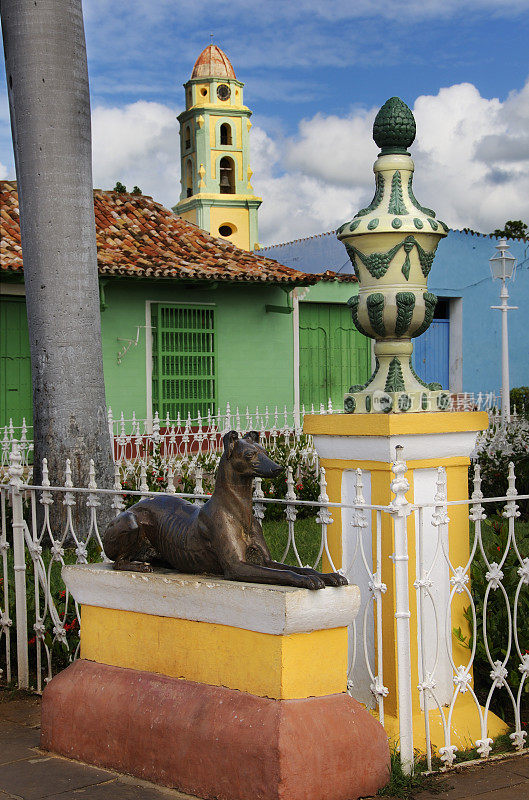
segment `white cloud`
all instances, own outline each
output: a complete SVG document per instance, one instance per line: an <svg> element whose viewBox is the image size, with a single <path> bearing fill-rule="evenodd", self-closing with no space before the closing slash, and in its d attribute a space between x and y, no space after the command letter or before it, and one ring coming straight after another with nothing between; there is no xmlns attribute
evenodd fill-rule
<svg viewBox="0 0 529 800"><path fill-rule="evenodd" d="M257 193L263 197L263 203L259 211L260 242L269 243L289 240L336 227L338 220L352 214L365 192L365 187L350 185L345 187L333 179L340 171L340 165L329 159L324 160L316 148L318 163L314 164L310 159L310 144L311 134L303 139L299 153L294 157L294 141L289 139L276 142L261 128L256 126L252 128L251 151L251 161L254 172L253 184Z"/></svg>
<svg viewBox="0 0 529 800"><path fill-rule="evenodd" d="M95 188L112 188L118 179L130 189L135 185L139 185L144 194L152 195L158 201L171 205L178 201L180 192L180 169L178 123L176 119L178 111L160 103L140 101L121 107L104 108L100 106L95 108L92 115L93 153L93 175Z"/></svg>
<svg viewBox="0 0 529 800"><path fill-rule="evenodd" d="M426 205L433 204L441 217L454 227L469 227L485 232L502 226L506 219L529 218L529 140L526 133L527 119L529 112L529 81L520 92L512 93L505 102L481 97L477 89L471 84L462 84L443 89L435 96L422 96L417 99L414 108L418 132L416 154L416 186Z"/></svg>
<svg viewBox="0 0 529 800"><path fill-rule="evenodd" d="M412 150L416 166L415 191L420 202L433 208L452 227L469 227L486 232L502 225L508 219L529 219L529 81L521 91L511 93L504 102L482 97L476 87L468 82L441 89L437 94L417 97L414 106L418 135ZM300 123L295 137L268 132L269 120L253 125L251 136L251 158L254 191L264 198L259 214L261 243L285 241L335 228L371 199L374 187L372 165L378 151L371 138L372 123L377 109L357 109L344 116L319 114ZM119 179L130 188L135 184L169 207L177 202L179 195L179 146L176 110L158 103L141 101L118 108L95 108L93 115L94 186L110 189Z"/></svg>
<svg viewBox="0 0 529 800"><path fill-rule="evenodd" d="M418 136L412 150L416 166L414 189L420 202L435 209L440 217L453 227L469 227L485 232L501 227L507 219L529 219L529 138L527 131L529 116L529 81L520 92L512 92L504 102L482 97L474 85L466 83L441 89L438 94L418 97L413 108L417 124ZM297 135L284 142L281 151L264 148L258 139L254 152L255 187L264 197L260 215L260 238L263 244L288 240L334 228L371 199L374 184L371 169L377 150L370 136L375 110L359 109L343 117L320 114L300 123Z"/></svg>
<svg viewBox="0 0 529 800"><path fill-rule="evenodd" d="M300 170L304 173L328 182L345 186L355 185L366 186L366 167L376 156L376 146L372 140L371 132L376 109L369 110L359 109L352 116L344 117L319 113L309 120L305 119L299 123L299 136L288 143L285 155L285 164L288 169ZM369 172L367 172L367 181L369 181Z"/></svg>

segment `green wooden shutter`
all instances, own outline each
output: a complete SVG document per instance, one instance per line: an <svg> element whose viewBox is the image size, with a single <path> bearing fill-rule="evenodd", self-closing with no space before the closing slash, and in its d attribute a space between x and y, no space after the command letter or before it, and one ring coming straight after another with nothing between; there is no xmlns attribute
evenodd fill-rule
<svg viewBox="0 0 529 800"><path fill-rule="evenodd" d="M21 297L10 297L2 296L0 304L0 427L6 426L11 418L15 426L20 426L25 417L28 426L32 425L32 390L30 349L25 300Z"/></svg>
<svg viewBox="0 0 529 800"><path fill-rule="evenodd" d="M344 393L354 384L363 384L371 374L369 368L371 357L370 340L358 332L354 326L350 309L346 306L329 304L330 357L331 387L330 396L334 404L342 406Z"/></svg>
<svg viewBox="0 0 529 800"><path fill-rule="evenodd" d="M197 306L184 306L152 304L153 346L153 410L157 410L162 420L169 414L170 419L175 419L179 412L182 418L196 418L199 413L204 417L209 412L216 413L215 346L214 309Z"/></svg>
<svg viewBox="0 0 529 800"><path fill-rule="evenodd" d="M321 402L326 405L329 397L330 376L329 371L330 364L328 356L329 343L328 318L328 310L325 304L307 304L300 304L300 397L301 403L310 409L311 404L318 408Z"/></svg>
<svg viewBox="0 0 529 800"><path fill-rule="evenodd" d="M344 394L352 384L364 383L370 375L370 341L356 330L352 322L350 309L344 304L302 303L300 305L300 400L309 410L312 403L316 407L322 403L326 406L330 397L335 408L342 407Z"/></svg>

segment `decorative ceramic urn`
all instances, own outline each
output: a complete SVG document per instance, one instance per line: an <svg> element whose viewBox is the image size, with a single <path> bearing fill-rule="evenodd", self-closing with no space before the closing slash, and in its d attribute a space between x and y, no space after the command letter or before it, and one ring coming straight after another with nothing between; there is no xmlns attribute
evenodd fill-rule
<svg viewBox="0 0 529 800"><path fill-rule="evenodd" d="M375 370L367 384L352 386L344 398L345 412L376 413L446 410L451 395L438 384L425 384L412 367L412 338L423 334L431 324L437 299L427 288L427 281L439 240L448 233L448 225L435 218L435 211L420 205L414 195L412 186L414 163L407 149L414 141L416 129L413 113L399 97L393 97L382 106L374 122L373 139L382 150L374 166L376 190L371 204L358 212L351 222L343 224L337 231L338 237L345 245L359 283L359 293L349 301L355 326L363 334L375 340L374 350L376 361Z"/></svg>

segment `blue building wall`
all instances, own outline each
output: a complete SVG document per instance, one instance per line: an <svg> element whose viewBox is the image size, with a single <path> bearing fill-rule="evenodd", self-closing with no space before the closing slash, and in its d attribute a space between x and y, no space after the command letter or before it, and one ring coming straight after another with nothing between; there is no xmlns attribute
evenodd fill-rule
<svg viewBox="0 0 529 800"><path fill-rule="evenodd" d="M286 266L309 273L320 273L330 270L342 274L353 274L353 269L344 247L337 239L334 231L324 233L286 243L260 248L259 255L275 259Z"/></svg>
<svg viewBox="0 0 529 800"><path fill-rule="evenodd" d="M463 392L499 392L501 385L501 312L491 310L491 305L499 305L500 281L492 281L488 259L495 253L496 237L451 230L447 237L440 242L429 280L429 289L441 298L462 298L462 362ZM508 315L509 331L510 386L529 385L529 242L509 239L510 251L518 261L515 280L508 283L510 297L509 304L520 307ZM309 273L319 273L330 269L341 274L353 272L343 246L336 238L333 231L321 235L260 249L260 254L277 260L281 263Z"/></svg>

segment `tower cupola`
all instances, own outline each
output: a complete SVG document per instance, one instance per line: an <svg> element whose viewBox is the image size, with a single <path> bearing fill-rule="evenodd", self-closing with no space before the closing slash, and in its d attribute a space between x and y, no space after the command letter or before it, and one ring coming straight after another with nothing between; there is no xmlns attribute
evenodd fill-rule
<svg viewBox="0 0 529 800"><path fill-rule="evenodd" d="M252 250L258 242L257 212L262 200L255 196L250 181L252 173L249 162L249 140L251 111L243 103L243 83L238 80L229 58L217 45L209 44L197 58L189 81L184 85L186 108L179 116L181 159L181 189L180 200L173 210L185 219L196 224L213 235L227 239L242 248Z"/></svg>
<svg viewBox="0 0 529 800"><path fill-rule="evenodd" d="M192 73L191 78L206 78L217 77L237 80L234 70L230 61L226 55L217 45L211 44L202 51L195 63Z"/></svg>

